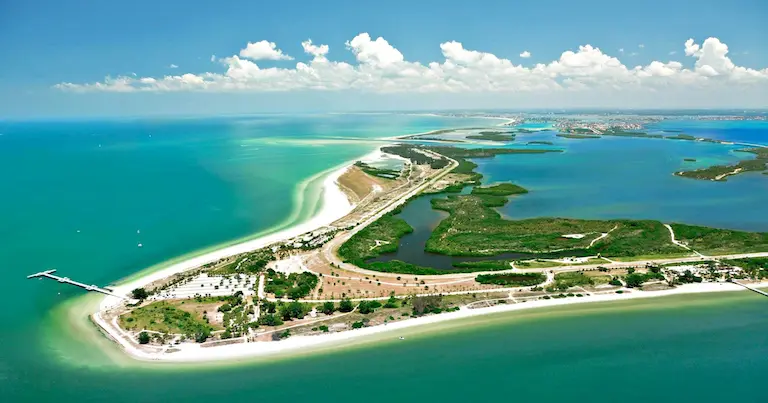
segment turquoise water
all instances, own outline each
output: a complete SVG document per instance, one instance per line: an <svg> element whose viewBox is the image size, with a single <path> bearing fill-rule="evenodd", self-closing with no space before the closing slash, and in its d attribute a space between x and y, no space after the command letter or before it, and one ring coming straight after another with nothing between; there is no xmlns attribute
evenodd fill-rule
<svg viewBox="0 0 768 403"><path fill-rule="evenodd" d="M738 389L729 391L744 401L759 401L758 374L766 369L764 360L754 359L767 351L764 301L747 295L707 297L706 303L660 311L630 309L519 322L513 314L484 324L482 329L413 334L407 341L319 356L244 365L235 368L179 369L130 367L96 349L92 338L73 339L64 303L84 292L48 281L26 281L25 275L50 267L87 283L109 284L138 271L176 257L245 238L308 218L318 207L318 174L374 150L380 137L452 127L483 126L490 121L394 115L272 116L208 119L63 122L0 122L0 212L0 266L6 278L0 287L13 303L0 311L6 330L0 333L0 388L6 401L158 401L230 399L351 400L467 400L478 396L489 399L558 400L589 395L591 400L613 401L633 394L626 384L632 378L647 384L657 380L662 387L644 391L643 396L673 400L692 393L699 401L716 401L726 393L713 379L717 378ZM727 147L684 142L664 142L664 147L637 139L603 139L596 143L556 140L568 152L532 160L517 155L478 161L490 181L510 180L532 189L532 193L510 202L508 215L639 216L714 224L737 228L765 228L766 179L747 175L717 185L684 180L670 176L683 157L698 156L704 162L737 160ZM520 136L520 141L551 137L551 133ZM684 373L680 383L669 383L670 375ZM693 192L695 199L673 194ZM693 387L690 382L713 380ZM637 176L621 175L638 170Z"/></svg>

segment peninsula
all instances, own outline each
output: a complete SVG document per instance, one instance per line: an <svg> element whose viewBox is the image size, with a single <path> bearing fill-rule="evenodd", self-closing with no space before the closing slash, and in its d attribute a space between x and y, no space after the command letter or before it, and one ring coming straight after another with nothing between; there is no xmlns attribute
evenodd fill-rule
<svg viewBox="0 0 768 403"><path fill-rule="evenodd" d="M397 338L397 329L476 315L565 304L654 297L682 293L746 290L766 285L768 274L768 233L746 232L648 220L607 219L603 220L551 217L515 220L502 217L496 209L530 191L509 182L483 184L474 159L537 154L544 158L557 158L562 151L550 142L532 141L537 148L474 148L406 143L387 144L368 157L326 173L323 209L314 219L297 227L185 261L117 286L93 289L108 291L92 321L135 359L167 361L205 361L268 354L342 342L383 331ZM452 258L450 266L417 264L388 257L399 250L402 238L416 230L398 214L411 203L429 194L433 197L427 207L444 212L444 217L428 236L422 253ZM403 165L398 169L377 167L375 159L395 159ZM512 135L495 132L477 135L495 142ZM747 149L761 161L764 149ZM567 136L593 136L576 132Z"/></svg>

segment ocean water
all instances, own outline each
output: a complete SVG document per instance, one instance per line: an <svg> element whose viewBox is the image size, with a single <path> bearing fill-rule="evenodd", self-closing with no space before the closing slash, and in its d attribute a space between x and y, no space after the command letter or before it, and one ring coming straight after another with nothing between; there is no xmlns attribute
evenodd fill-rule
<svg viewBox="0 0 768 403"><path fill-rule="evenodd" d="M212 367L146 366L128 362L87 324L84 311L70 308L94 297L50 281L25 279L25 275L51 267L77 280L104 285L178 257L247 238L304 220L317 210L321 173L374 150L381 137L445 128L489 125L494 121L382 114L373 115L255 116L220 118L45 122L0 122L0 243L0 260L6 304L0 315L7 327L0 334L0 390L5 402L74 401L209 401L213 399L274 399L340 401L512 399L553 401L584 396L603 401L677 400L690 395L700 401L718 401L727 396L745 401L764 401L757 385L766 367L766 301L749 294L689 297L641 306L630 305L478 319L469 326L413 330L404 343L385 340L335 353ZM669 177L683 157L696 156L702 163L740 159L725 146L709 149L697 143L664 141L664 147L637 139L603 139L598 142L555 140L565 154L544 156L536 161L515 155L477 161L489 181L511 180L532 189L532 193L511 201L507 215L638 216L685 221L703 220L733 228L766 228L766 179L747 175L719 184L689 182L667 185L660 176ZM672 195L674 188L696 193L689 200L678 195L668 204L655 195ZM627 389L633 379L644 385L658 382L661 387ZM551 132L522 136L520 140L551 139ZM642 171L636 176L614 174L618 172ZM742 142L757 139L737 134ZM717 132L726 139L729 128ZM552 179L564 173L569 179Z"/></svg>
<svg viewBox="0 0 768 403"><path fill-rule="evenodd" d="M768 177L759 173L749 173L729 178L726 182L701 181L673 176L674 172L719 164L731 164L743 159L754 158L750 153L734 152L744 146L673 140L630 138L568 139L555 137L550 131L520 138L521 141L542 140L554 142L554 147L564 150L561 154L527 155L501 155L491 159L476 159L477 163L486 183L510 181L527 188L531 193L513 199L499 211L512 218L551 216L604 219L613 218L657 219L666 222L676 222L752 231L768 231ZM686 162L683 158L695 158L696 162ZM768 132L768 125L764 125L763 136Z"/></svg>

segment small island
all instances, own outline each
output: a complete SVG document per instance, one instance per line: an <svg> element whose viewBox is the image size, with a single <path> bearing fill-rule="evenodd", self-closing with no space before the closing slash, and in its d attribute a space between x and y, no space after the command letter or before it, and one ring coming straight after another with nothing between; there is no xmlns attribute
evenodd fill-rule
<svg viewBox="0 0 768 403"><path fill-rule="evenodd" d="M515 133L512 131L508 131L504 132L500 131L482 131L475 135L468 135L464 138L475 140L483 140L499 142L514 141L515 139L515 135L509 133Z"/></svg>
<svg viewBox="0 0 768 403"><path fill-rule="evenodd" d="M744 160L732 165L719 165L688 171L684 171L676 172L675 175L687 178L703 180L722 181L726 181L728 177L747 172L758 172L768 170L768 148L761 147L759 148L753 148L736 150L736 152L750 153L755 155L755 158L750 160Z"/></svg>

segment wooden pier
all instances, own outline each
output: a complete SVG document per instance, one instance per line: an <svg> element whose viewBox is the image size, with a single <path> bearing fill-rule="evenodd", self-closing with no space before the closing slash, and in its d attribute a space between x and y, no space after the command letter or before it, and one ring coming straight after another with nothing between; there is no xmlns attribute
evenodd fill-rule
<svg viewBox="0 0 768 403"><path fill-rule="evenodd" d="M731 282L752 291L762 295L768 297L768 293L745 284L739 282L735 280L731 280Z"/></svg>
<svg viewBox="0 0 768 403"><path fill-rule="evenodd" d="M52 274L57 271L53 269L26 276L28 279L37 278L43 278L43 277L52 279L62 283L68 284L82 288L88 291L93 291L97 292L122 299L127 299L126 297L118 295L107 289L94 285L90 285L76 281L72 280L67 277L62 277Z"/></svg>

